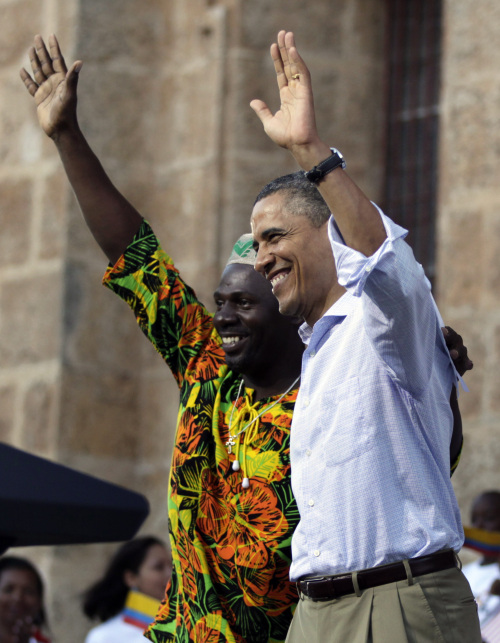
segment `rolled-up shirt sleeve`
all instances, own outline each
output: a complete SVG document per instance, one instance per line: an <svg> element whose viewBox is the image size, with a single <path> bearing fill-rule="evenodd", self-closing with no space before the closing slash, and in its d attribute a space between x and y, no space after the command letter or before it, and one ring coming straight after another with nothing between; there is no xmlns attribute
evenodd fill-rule
<svg viewBox="0 0 500 643"><path fill-rule="evenodd" d="M394 380L406 390L417 397L423 393L429 381L434 362L436 342L442 350L444 344L441 334L438 314L430 290L430 284L421 265L415 259L412 250L405 240L407 231L392 221L378 209L388 236L373 255L367 256L349 247L345 244L332 216L329 225L329 236L336 263L338 282L354 296L362 298L364 322L370 341Z"/></svg>

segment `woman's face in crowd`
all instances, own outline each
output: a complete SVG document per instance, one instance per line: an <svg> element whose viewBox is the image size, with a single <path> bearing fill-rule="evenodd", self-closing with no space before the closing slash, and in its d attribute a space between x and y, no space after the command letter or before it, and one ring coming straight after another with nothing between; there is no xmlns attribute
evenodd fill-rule
<svg viewBox="0 0 500 643"><path fill-rule="evenodd" d="M167 550L162 545L154 544L148 550L146 556L136 575L128 571L126 579L127 585L147 595L160 600L164 599L165 589L171 574L171 562Z"/></svg>
<svg viewBox="0 0 500 643"><path fill-rule="evenodd" d="M12 627L17 621L29 618L35 619L39 616L42 606L37 581L32 572L28 570L18 569L5 569L0 577L0 623L5 627Z"/></svg>

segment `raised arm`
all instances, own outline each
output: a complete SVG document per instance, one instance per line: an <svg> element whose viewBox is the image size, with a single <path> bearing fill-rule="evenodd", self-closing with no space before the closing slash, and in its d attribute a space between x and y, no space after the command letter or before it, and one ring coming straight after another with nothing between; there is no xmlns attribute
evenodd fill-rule
<svg viewBox="0 0 500 643"><path fill-rule="evenodd" d="M295 47L293 32L280 31L276 42L271 47L271 53L276 73L281 105L279 110L274 114L262 100L253 100L250 105L261 121L268 136L277 144L289 150L302 168L308 171L331 155L330 147L319 137L316 126L314 105L310 74L308 69ZM386 236L383 224L376 209L344 170L335 169L316 185L335 217L346 244L368 256L372 255L382 243Z"/></svg>
<svg viewBox="0 0 500 643"><path fill-rule="evenodd" d="M28 91L34 99L39 123L44 132L54 141L69 180L77 198L87 224L95 239L111 262L115 263L132 240L142 221L142 217L114 186L87 142L79 127L77 117L77 88L79 73L82 67L82 61L75 61L68 71L55 35L51 35L48 40L48 49L41 36L37 35L29 52L32 75L22 68L20 75Z"/></svg>

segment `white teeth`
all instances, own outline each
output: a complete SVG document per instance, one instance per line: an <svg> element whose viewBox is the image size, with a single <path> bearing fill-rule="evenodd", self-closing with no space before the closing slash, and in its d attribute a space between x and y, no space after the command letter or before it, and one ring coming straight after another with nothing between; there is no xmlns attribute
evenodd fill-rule
<svg viewBox="0 0 500 643"><path fill-rule="evenodd" d="M270 281L273 288L280 282L287 277L287 273L279 273L279 274L272 278Z"/></svg>
<svg viewBox="0 0 500 643"><path fill-rule="evenodd" d="M222 343L225 345L232 345L236 343L241 340L241 337L239 336L234 336L232 337L222 337Z"/></svg>

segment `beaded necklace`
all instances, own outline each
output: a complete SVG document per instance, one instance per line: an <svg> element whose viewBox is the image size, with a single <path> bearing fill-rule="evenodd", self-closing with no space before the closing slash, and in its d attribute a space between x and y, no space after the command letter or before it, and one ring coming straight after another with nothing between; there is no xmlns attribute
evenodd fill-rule
<svg viewBox="0 0 500 643"><path fill-rule="evenodd" d="M241 430L234 434L231 432L234 412L236 407L236 401L240 398L243 385L243 379L240 383L236 399L233 403L228 428L229 438L225 445L227 448L228 454L232 454L232 447L238 447L235 451L236 457L232 465L233 471L239 471L241 466L238 456L239 446L240 439L236 440L241 434L245 433L248 428L255 424L258 419L281 401L295 386L300 378L300 374L283 394L274 402L270 406L264 407L257 415L254 406L250 406L247 401L244 407L240 410L238 415L240 416L244 413L252 414L256 415L250 421L245 424ZM243 476L242 487L245 489L249 488L250 484L249 478L245 475L245 465L246 437L249 434L245 434L243 441Z"/></svg>

